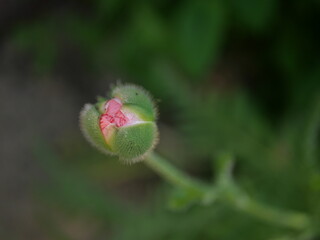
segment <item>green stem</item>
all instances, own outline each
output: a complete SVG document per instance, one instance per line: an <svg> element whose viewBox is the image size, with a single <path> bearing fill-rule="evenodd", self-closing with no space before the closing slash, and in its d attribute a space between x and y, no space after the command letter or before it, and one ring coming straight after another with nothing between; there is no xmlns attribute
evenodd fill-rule
<svg viewBox="0 0 320 240"><path fill-rule="evenodd" d="M184 188L204 193L208 190L206 185L199 181L192 178L172 165L167 161L163 158L156 154L157 153L151 152L153 153L150 153L145 161L146 165L147 165L165 179L174 185Z"/></svg>
<svg viewBox="0 0 320 240"><path fill-rule="evenodd" d="M307 229L309 227L310 223L309 217L305 214L299 212L285 211L263 204L251 198L245 193L240 190L232 181L225 181L222 183L218 182L214 187L192 178L176 168L163 158L155 153L150 153L145 161L146 164L169 182L176 186L198 192L205 200L209 195L212 200L217 198L221 201L227 203L234 208L265 221L267 221L281 226L299 230Z"/></svg>
<svg viewBox="0 0 320 240"><path fill-rule="evenodd" d="M285 210L279 209L269 206L254 199L250 197L244 192L240 189L232 182L230 182L230 185L223 185L219 187L223 192L220 194L222 195L221 199L223 200L233 207L239 210L257 218L278 225L298 230L302 230L307 229L310 225L310 221L307 215L303 213Z"/></svg>

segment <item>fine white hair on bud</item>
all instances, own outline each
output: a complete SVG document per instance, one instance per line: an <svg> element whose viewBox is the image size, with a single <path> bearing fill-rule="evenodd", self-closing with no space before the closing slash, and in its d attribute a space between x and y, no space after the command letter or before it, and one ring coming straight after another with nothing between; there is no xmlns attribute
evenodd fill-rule
<svg viewBox="0 0 320 240"><path fill-rule="evenodd" d="M157 113L153 99L147 91L140 87L130 84L118 85L111 90L110 99L99 98L98 103L94 105L86 104L80 114L80 127L85 137L91 144L104 153L118 156L121 161L130 164L143 160L145 155L151 151L155 146L158 140L158 131L156 123Z"/></svg>

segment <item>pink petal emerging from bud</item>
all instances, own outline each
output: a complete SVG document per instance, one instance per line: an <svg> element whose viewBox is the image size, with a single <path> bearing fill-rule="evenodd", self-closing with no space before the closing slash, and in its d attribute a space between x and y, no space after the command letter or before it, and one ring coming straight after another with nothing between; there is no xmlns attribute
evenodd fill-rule
<svg viewBox="0 0 320 240"><path fill-rule="evenodd" d="M101 130L106 138L107 138L109 132L109 128L107 127L112 126L121 127L128 123L130 121L129 120L124 114L121 110L122 105L121 101L115 98L107 102L105 106L105 113L100 116L100 126Z"/></svg>
<svg viewBox="0 0 320 240"><path fill-rule="evenodd" d="M107 114L114 115L121 110L122 104L120 100L115 98L110 100L106 103L105 108L105 110Z"/></svg>

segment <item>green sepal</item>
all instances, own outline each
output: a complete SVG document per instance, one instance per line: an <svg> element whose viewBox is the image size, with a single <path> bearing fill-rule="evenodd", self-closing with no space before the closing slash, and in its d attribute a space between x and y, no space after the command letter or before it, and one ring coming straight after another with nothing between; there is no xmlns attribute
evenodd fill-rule
<svg viewBox="0 0 320 240"><path fill-rule="evenodd" d="M157 111L153 100L149 93L147 92L143 89L137 86L131 84L127 84L125 85L119 85L115 87L112 91L112 97L120 99L124 105L135 105L140 108L143 109L147 118L153 121L156 120L157 116Z"/></svg>
<svg viewBox="0 0 320 240"><path fill-rule="evenodd" d="M106 154L113 154L108 146L100 129L99 122L99 118L100 114L97 109L93 105L89 104L86 104L82 110L80 114L80 127L86 139L95 147L101 151Z"/></svg>
<svg viewBox="0 0 320 240"><path fill-rule="evenodd" d="M142 108L136 105L130 104L127 104L123 105L122 109L125 111L133 113L140 119L143 121L154 121L153 116L152 116L146 111Z"/></svg>
<svg viewBox="0 0 320 240"><path fill-rule="evenodd" d="M107 101L107 99L103 97L99 96L97 98L97 103L95 105L96 108L100 114L103 114L105 110L105 105Z"/></svg>
<svg viewBox="0 0 320 240"><path fill-rule="evenodd" d="M151 150L152 150L158 139L158 134L156 124L152 122L145 122L136 124L119 128L116 131L110 139L109 143L111 147L113 152L118 155L120 160L126 163L134 163L138 161L143 160L143 157Z"/></svg>

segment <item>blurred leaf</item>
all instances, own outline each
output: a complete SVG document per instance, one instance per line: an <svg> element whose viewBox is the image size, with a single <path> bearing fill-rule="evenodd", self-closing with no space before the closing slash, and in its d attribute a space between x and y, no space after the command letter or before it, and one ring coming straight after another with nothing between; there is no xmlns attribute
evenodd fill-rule
<svg viewBox="0 0 320 240"><path fill-rule="evenodd" d="M164 23L160 16L157 14L156 10L149 5L145 4L135 9L133 17L132 26L132 36L146 49L150 48L153 50L158 50L164 47L164 45L166 38L166 31Z"/></svg>
<svg viewBox="0 0 320 240"><path fill-rule="evenodd" d="M121 0L96 0L94 2L96 6L96 12L98 19L102 20L103 19L109 19L114 16L117 12L123 1Z"/></svg>
<svg viewBox="0 0 320 240"><path fill-rule="evenodd" d="M169 196L169 200L168 205L169 203L169 208L173 210L186 210L201 199L199 195L189 190L181 189L174 189L171 191L171 195Z"/></svg>
<svg viewBox="0 0 320 240"><path fill-rule="evenodd" d="M185 1L181 6L174 23L172 27L173 36L172 40L175 52L176 52L178 60L186 72L194 76L198 77L207 71L209 66L215 62L221 50L222 44L226 28L226 18L225 9L222 1Z"/></svg>
<svg viewBox="0 0 320 240"><path fill-rule="evenodd" d="M262 0L258 1L254 0L229 0L233 9L232 11L238 20L248 29L256 32L260 32L265 31L268 26L273 22L274 22L277 17L278 11L277 13L279 1L275 0Z"/></svg>
<svg viewBox="0 0 320 240"><path fill-rule="evenodd" d="M299 36L289 27L284 30L278 37L279 37L278 41L275 42L275 47L276 51L275 54L277 55L276 62L281 65L280 66L281 71L290 76L298 75L300 70L299 63L301 60L301 37Z"/></svg>
<svg viewBox="0 0 320 240"><path fill-rule="evenodd" d="M153 62L157 60L155 57L159 54L166 54L167 31L164 20L163 20L161 15L149 4L143 3L136 5L129 17L129 22L123 27L118 35L113 47L114 49L114 58L123 72L126 72L132 79L134 75L139 79L144 78Z"/></svg>
<svg viewBox="0 0 320 240"><path fill-rule="evenodd" d="M313 104L310 108L310 113L306 115L306 121L304 125L304 130L302 133L301 139L305 139L301 142L301 146L303 149L303 158L306 162L312 164L310 165L316 166L317 162L317 159L319 159L319 152L317 152L317 148L318 149L320 144L318 139L320 132L320 95L318 95L314 100ZM318 166L319 168L319 164L318 162Z"/></svg>
<svg viewBox="0 0 320 240"><path fill-rule="evenodd" d="M256 162L256 157L261 155L266 149L267 144L271 144L273 134L269 126L250 103L244 93L240 92L224 96L215 92L212 92L206 96L198 99L193 98L193 102L190 101L189 112L183 113L187 115L180 117L184 121L181 127L187 134L192 144L198 151L211 156L213 153L229 151L240 157L243 160L249 160L253 163Z"/></svg>
<svg viewBox="0 0 320 240"><path fill-rule="evenodd" d="M126 227L126 231L122 231L120 236L116 239L122 240L129 239L136 240L140 239L167 240L180 240L219 239L230 240L239 239L239 234L241 234L241 239L252 240L264 240L275 235L284 234L284 231L267 226L245 216L237 212L231 211L223 206L216 206L212 207L195 207L188 210L177 213L173 213L159 210L157 211L153 211L151 215L146 215L142 218L132 222L131 224Z"/></svg>

